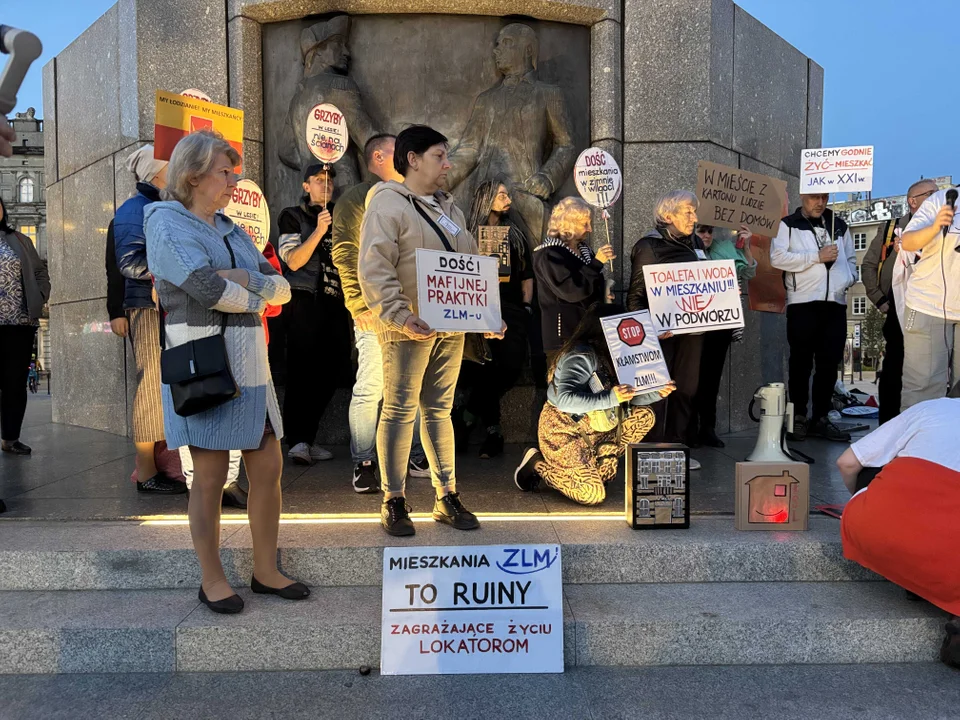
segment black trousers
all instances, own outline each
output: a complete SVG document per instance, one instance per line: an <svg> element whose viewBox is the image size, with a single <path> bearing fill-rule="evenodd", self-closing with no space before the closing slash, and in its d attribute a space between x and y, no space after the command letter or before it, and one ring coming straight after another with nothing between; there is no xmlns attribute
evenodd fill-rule
<svg viewBox="0 0 960 720"><path fill-rule="evenodd" d="M717 416L717 401L720 390L721 378L733 335L733 330L715 330L703 334L698 387L694 400L694 408L688 434L690 440L695 440L702 432L715 431Z"/></svg>
<svg viewBox="0 0 960 720"><path fill-rule="evenodd" d="M282 309L286 322L287 352L287 369L283 413L284 429L287 443L291 447L302 442L312 444L315 439L321 418L337 387L344 384L346 369L349 365L349 316L342 301L332 297L293 289L291 301Z"/></svg>
<svg viewBox="0 0 960 720"><path fill-rule="evenodd" d="M885 341L885 348L883 364L878 383L879 419L880 425L892 419L900 413L902 386L902 377L904 361L904 339L896 307L892 301L883 326L883 334Z"/></svg>
<svg viewBox="0 0 960 720"><path fill-rule="evenodd" d="M652 405L657 421L650 441L685 443L689 440L687 434L694 411L694 403L699 383L703 335L679 335L660 341L661 346L670 375L678 388L665 399Z"/></svg>
<svg viewBox="0 0 960 720"><path fill-rule="evenodd" d="M789 364L789 394L794 406L796 416L809 417L813 422L825 418L832 408L832 396L843 354L846 336L846 306L825 300L806 303L789 305L787 309L787 337L790 351ZM816 366L812 387L812 413L807 416L810 378Z"/></svg>
<svg viewBox="0 0 960 720"><path fill-rule="evenodd" d="M458 387L469 395L464 408L479 418L483 429L500 425L502 397L517 383L526 359L529 319L525 311L513 312L505 307L503 314L508 328L502 340L488 340L492 358L490 362L483 364L463 361Z"/></svg>
<svg viewBox="0 0 960 720"><path fill-rule="evenodd" d="M11 442L19 439L27 402L27 380L36 331L36 327L23 325L0 325L0 439Z"/></svg>

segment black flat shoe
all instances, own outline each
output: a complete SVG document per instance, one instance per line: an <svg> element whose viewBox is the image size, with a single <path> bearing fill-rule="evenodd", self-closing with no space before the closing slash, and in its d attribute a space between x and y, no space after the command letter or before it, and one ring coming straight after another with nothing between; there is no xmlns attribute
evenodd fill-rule
<svg viewBox="0 0 960 720"><path fill-rule="evenodd" d="M169 495L182 494L187 493L187 488L185 483L171 480L158 473L158 474L144 482L137 482L137 491L141 493Z"/></svg>
<svg viewBox="0 0 960 720"><path fill-rule="evenodd" d="M198 594L199 600L214 612L222 614L236 614L241 612L244 608L244 601L239 595L235 594L219 601L210 601L207 597L202 587L201 587Z"/></svg>
<svg viewBox="0 0 960 720"><path fill-rule="evenodd" d="M0 446L3 452L7 452L18 455L27 455L31 454L32 450L30 447L19 441L16 441L8 445L6 444Z"/></svg>
<svg viewBox="0 0 960 720"><path fill-rule="evenodd" d="M0 500L0 513L2 513L6 512L7 508L3 500Z"/></svg>
<svg viewBox="0 0 960 720"><path fill-rule="evenodd" d="M247 509L247 502L248 494L236 483L230 483L224 488L222 498L222 506L243 509Z"/></svg>
<svg viewBox="0 0 960 720"><path fill-rule="evenodd" d="M300 582L294 582L287 586L282 588L272 588L261 583L254 577L251 578L251 589L254 593L261 594L272 594L288 600L299 600L306 599L310 594L309 588L304 584Z"/></svg>

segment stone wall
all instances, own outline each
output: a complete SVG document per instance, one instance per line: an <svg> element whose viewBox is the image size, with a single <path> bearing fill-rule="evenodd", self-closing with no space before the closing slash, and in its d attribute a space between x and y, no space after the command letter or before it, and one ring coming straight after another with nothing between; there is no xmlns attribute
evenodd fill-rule
<svg viewBox="0 0 960 720"><path fill-rule="evenodd" d="M126 434L130 404L126 346L106 326L103 250L108 220L134 187L122 164L129 153L153 138L154 91L159 87L176 92L192 86L205 90L213 100L245 109L245 174L263 185L265 138L263 26L337 11L360 15L405 13L507 17L578 25L590 29L589 141L610 151L623 164L626 192L613 213L611 232L620 257L614 269L619 291L629 280L629 250L650 223L654 200L662 191L694 185L697 160L707 159L782 177L796 201L800 148L820 144L823 70L728 0L442 0L199 0L120 0L43 70L49 243L52 282L51 323L56 372L54 376L54 420ZM782 316L748 313L746 342L732 348L720 400L719 430L747 427L746 405L755 386L785 377L785 322ZM526 410L513 413L506 423L513 441L531 439L534 428ZM518 389L513 408L533 403L533 389ZM324 423L340 429L331 440L342 439L344 422Z"/></svg>

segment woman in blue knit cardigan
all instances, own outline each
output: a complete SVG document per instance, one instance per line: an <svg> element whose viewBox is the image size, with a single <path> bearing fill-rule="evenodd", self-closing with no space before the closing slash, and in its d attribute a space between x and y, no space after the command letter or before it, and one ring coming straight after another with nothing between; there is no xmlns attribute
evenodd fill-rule
<svg viewBox="0 0 960 720"><path fill-rule="evenodd" d="M250 485L248 505L254 556L254 572L250 587L254 592L276 594L287 599L303 599L310 593L306 586L286 578L277 568L278 527L281 509L282 422L268 364L265 338L260 316L268 303L276 306L290 301L290 287L261 254L247 234L219 212L227 205L237 184L234 168L241 162L238 154L226 141L210 131L199 131L180 140L172 153L164 202L151 204L145 211L148 265L166 316L166 348L220 333L224 313L227 317L225 343L231 372L240 390L239 397L210 410L184 418L175 413L169 385L162 386L165 433L169 447L189 446L196 474L189 501L190 530L203 574L199 599L215 612L234 613L243 610L243 600L235 594L224 574L219 555L221 494L227 475L229 449L241 449Z"/></svg>

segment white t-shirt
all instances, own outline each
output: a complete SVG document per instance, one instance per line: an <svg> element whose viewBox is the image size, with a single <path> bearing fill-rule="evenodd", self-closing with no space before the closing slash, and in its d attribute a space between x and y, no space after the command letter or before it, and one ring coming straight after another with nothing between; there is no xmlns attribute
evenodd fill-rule
<svg viewBox="0 0 960 720"><path fill-rule="evenodd" d="M950 321L960 321L960 254L954 250L960 243L960 213L954 219L945 240L941 231L923 249L907 284L905 302L908 308L936 317L945 317ZM924 228L932 225L940 208L946 204L946 190L941 190L928 198L918 210L905 228L904 233ZM944 278L946 278L946 296L944 289Z"/></svg>
<svg viewBox="0 0 960 720"><path fill-rule="evenodd" d="M923 402L913 406L852 445L853 452L863 467L883 467L897 457L911 457L929 461L960 473L960 399L950 398L941 398Z"/></svg>

